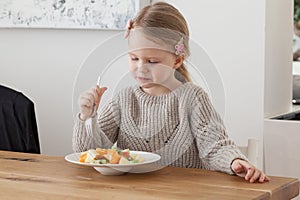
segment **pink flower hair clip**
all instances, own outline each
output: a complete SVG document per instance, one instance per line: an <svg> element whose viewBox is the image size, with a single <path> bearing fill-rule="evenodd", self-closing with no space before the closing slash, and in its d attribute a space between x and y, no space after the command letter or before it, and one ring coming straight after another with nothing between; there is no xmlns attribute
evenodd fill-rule
<svg viewBox="0 0 300 200"><path fill-rule="evenodd" d="M178 42L175 46L175 55L179 55L183 56L184 54L184 47L183 38L182 36L179 42L178 40Z"/></svg>
<svg viewBox="0 0 300 200"><path fill-rule="evenodd" d="M133 23L134 23L132 19L130 19L127 21L125 33L124 36L124 38L128 38L130 31L133 27Z"/></svg>

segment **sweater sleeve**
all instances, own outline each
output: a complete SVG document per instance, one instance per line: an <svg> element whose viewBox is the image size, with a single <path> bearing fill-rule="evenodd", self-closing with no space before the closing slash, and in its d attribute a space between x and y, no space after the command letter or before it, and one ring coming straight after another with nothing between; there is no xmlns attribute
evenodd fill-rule
<svg viewBox="0 0 300 200"><path fill-rule="evenodd" d="M208 95L202 90L196 94L197 96L193 104L193 108L191 111L191 127L195 137L197 146L199 151L199 157L203 162L206 169L220 171L230 174L234 174L231 168L231 164L234 159L238 158L242 159L247 160L247 159L241 152L232 140L229 139L226 129L221 118L214 108L209 99Z"/></svg>
<svg viewBox="0 0 300 200"><path fill-rule="evenodd" d="M120 118L120 111L115 101L110 101L101 111L100 115L96 114L96 116L92 117L92 135L87 134L85 126L85 122L79 118L79 114L77 115L73 132L73 150L76 152L80 152L85 151L89 149L96 148L111 148L114 143L116 142L118 134Z"/></svg>

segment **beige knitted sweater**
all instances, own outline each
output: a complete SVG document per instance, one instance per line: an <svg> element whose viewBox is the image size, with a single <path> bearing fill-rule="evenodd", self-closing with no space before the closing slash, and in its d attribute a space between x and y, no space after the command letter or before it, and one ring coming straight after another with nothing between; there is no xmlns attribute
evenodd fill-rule
<svg viewBox="0 0 300 200"><path fill-rule="evenodd" d="M174 166L192 168L199 168L220 171L231 174L233 173L230 167L231 163L235 158L239 158L247 160L234 143L229 139L224 126L222 120L213 107L205 91L199 87L191 83L185 83L180 86L168 94L160 96L152 96L145 93L137 86L133 86L125 89L120 92L100 111L100 115L93 117L93 135L87 135L84 123L78 116L74 127L73 144L73 149L78 152L97 147L110 148L116 141L119 148L152 152L159 153L162 157L161 163Z"/></svg>

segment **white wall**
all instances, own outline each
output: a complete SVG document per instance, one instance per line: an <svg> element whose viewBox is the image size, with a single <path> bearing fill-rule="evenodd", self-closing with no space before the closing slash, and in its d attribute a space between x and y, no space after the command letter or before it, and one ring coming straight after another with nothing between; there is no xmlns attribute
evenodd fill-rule
<svg viewBox="0 0 300 200"><path fill-rule="evenodd" d="M263 131L264 103L265 29L266 1L256 0L249 1L243 0L215 1L204 0L192 1L168 0L180 9L185 16L189 24L192 39L204 48L218 69L222 77L226 94L225 105L225 122L230 136L239 145L246 145L247 138L255 138L262 141ZM80 65L97 44L116 32L100 31L40 29L0 29L0 83L21 90L35 101L38 120L39 130L43 153L50 154L63 155L71 151L71 143L73 122L72 115L72 94L73 84Z"/></svg>
<svg viewBox="0 0 300 200"><path fill-rule="evenodd" d="M35 108L37 116L42 154L63 155L72 151L71 145L73 125L72 100L73 85L80 66L91 50L92 50L101 42L116 32L108 31L74 30L40 29L0 29L0 84L14 88L21 91L35 102Z"/></svg>

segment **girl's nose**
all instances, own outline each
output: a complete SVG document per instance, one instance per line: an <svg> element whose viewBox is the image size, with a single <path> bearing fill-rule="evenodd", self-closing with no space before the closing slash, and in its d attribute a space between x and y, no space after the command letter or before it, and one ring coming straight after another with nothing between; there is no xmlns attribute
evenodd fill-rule
<svg viewBox="0 0 300 200"><path fill-rule="evenodd" d="M147 72L148 71L147 66L147 64L143 62L139 62L137 66L139 71L143 72Z"/></svg>

